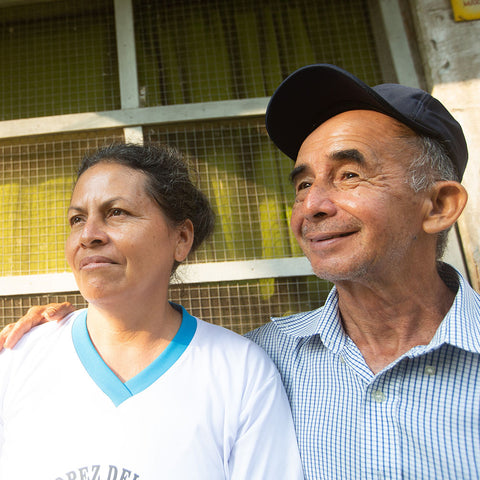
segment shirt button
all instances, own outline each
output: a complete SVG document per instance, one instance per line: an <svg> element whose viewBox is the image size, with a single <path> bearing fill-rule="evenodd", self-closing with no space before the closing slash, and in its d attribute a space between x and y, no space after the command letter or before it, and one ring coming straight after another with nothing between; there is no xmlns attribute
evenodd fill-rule
<svg viewBox="0 0 480 480"><path fill-rule="evenodd" d="M426 375L435 375L436 371L436 368L433 366L426 366L424 371Z"/></svg>
<svg viewBox="0 0 480 480"><path fill-rule="evenodd" d="M386 398L384 393L382 391L378 390L372 392L372 396L373 400L379 403L383 402Z"/></svg>

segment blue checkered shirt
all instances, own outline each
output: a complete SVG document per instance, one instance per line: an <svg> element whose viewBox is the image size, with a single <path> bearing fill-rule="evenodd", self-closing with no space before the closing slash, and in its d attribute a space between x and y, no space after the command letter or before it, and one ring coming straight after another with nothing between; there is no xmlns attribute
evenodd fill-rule
<svg viewBox="0 0 480 480"><path fill-rule="evenodd" d="M276 364L282 376L291 404L306 480L333 479L465 479L480 478L480 297L453 268L443 264L440 274L447 285L457 293L452 307L442 322L430 344L413 348L376 375L371 372L357 347L341 328L336 288L332 289L324 306L314 311L277 319L246 335L266 350Z"/></svg>

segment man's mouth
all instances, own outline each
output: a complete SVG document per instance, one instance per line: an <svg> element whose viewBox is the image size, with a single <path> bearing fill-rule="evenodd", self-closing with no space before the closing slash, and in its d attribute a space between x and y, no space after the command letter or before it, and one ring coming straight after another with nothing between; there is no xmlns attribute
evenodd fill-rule
<svg viewBox="0 0 480 480"><path fill-rule="evenodd" d="M347 232L337 232L327 233L313 234L311 233L306 235L305 237L308 241L313 242L321 242L330 240L338 238L342 238L353 235L357 231L349 231Z"/></svg>

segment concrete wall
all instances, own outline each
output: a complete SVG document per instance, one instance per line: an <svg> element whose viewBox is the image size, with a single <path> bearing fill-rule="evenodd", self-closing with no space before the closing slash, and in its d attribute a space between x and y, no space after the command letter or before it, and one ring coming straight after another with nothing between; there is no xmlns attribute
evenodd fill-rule
<svg viewBox="0 0 480 480"><path fill-rule="evenodd" d="M462 182L470 194L467 206L458 223L461 240L471 282L476 290L480 292L480 20L455 22L451 5L449 0L411 0L410 4L420 53L422 58L428 90L445 104L463 127L469 150L469 162Z"/></svg>

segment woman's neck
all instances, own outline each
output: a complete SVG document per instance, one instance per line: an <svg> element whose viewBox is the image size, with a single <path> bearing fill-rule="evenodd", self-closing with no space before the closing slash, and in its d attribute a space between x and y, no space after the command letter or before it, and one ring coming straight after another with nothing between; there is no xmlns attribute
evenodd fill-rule
<svg viewBox="0 0 480 480"><path fill-rule="evenodd" d="M91 340L97 351L105 362L123 383L138 374L154 361L170 343L180 328L182 317L181 313L166 302L164 308L149 309L148 313L139 311L135 314L124 311L120 314L96 305L89 305L87 320L87 327Z"/></svg>

